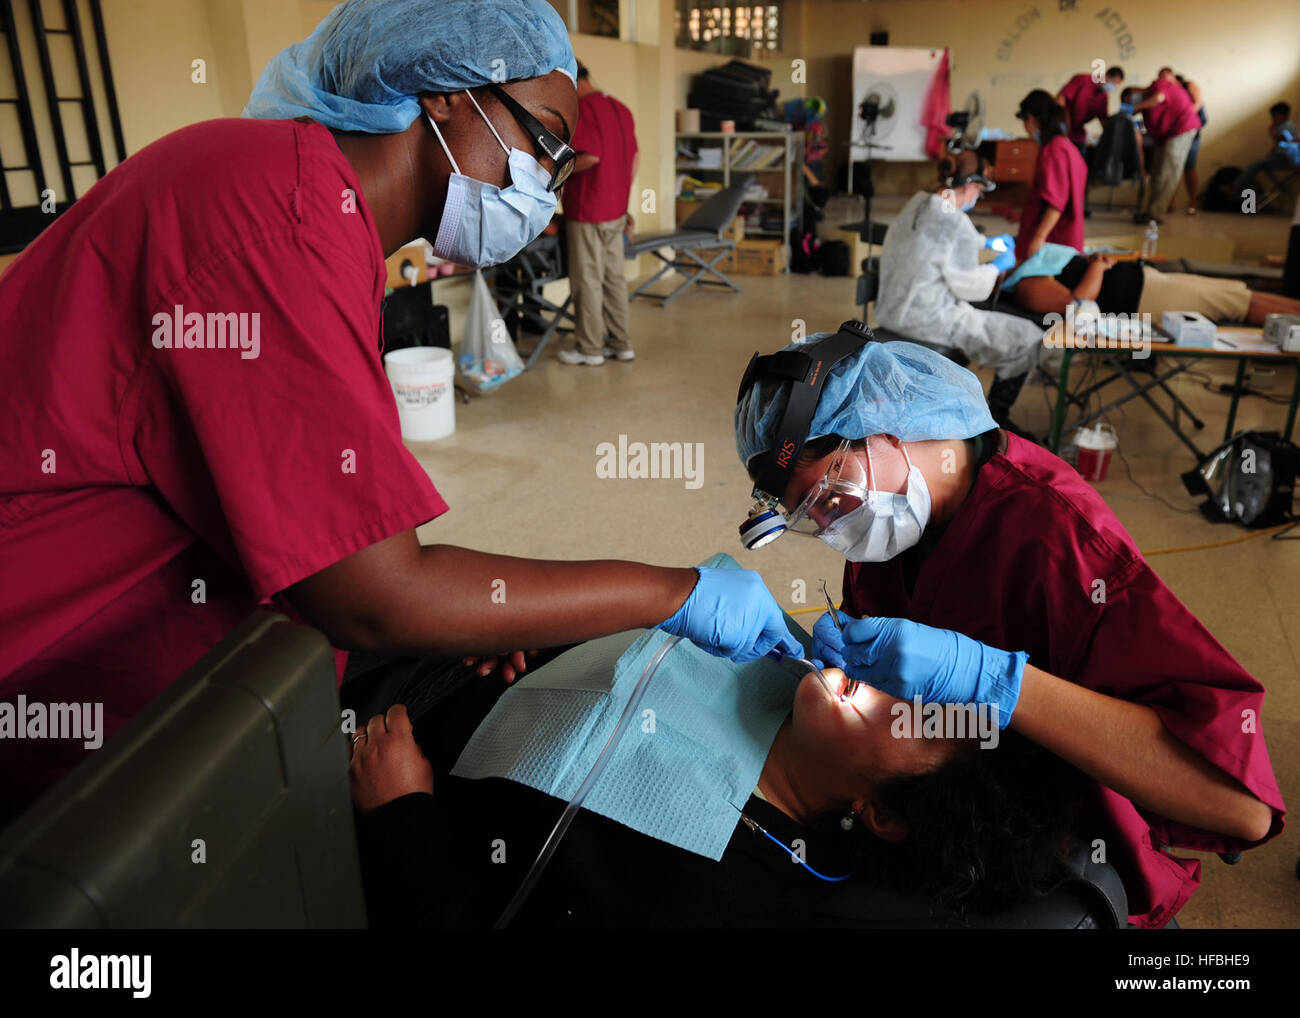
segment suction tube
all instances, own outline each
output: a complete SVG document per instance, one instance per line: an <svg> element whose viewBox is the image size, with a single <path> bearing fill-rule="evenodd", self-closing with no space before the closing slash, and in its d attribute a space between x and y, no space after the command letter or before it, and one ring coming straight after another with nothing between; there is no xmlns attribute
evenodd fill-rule
<svg viewBox="0 0 1300 1018"><path fill-rule="evenodd" d="M674 648L681 638L677 636L662 645L644 669L621 716L597 759L556 823L519 888L494 925L494 929L503 929L513 920L540 878L588 794L604 770L618 745L630 721L635 715L647 687L664 657Z"/></svg>

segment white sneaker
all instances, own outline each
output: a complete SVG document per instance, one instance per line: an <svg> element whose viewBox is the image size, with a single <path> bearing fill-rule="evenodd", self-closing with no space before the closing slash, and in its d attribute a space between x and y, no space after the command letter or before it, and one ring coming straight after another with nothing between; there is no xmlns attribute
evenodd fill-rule
<svg viewBox="0 0 1300 1018"><path fill-rule="evenodd" d="M560 350L557 355L560 362L569 365L601 366L604 362L605 358L601 356L583 354L576 350Z"/></svg>
<svg viewBox="0 0 1300 1018"><path fill-rule="evenodd" d="M609 346L605 346L603 350L603 354L605 358L615 358L620 361L630 361L635 359L635 352L630 349L617 351L613 348Z"/></svg>

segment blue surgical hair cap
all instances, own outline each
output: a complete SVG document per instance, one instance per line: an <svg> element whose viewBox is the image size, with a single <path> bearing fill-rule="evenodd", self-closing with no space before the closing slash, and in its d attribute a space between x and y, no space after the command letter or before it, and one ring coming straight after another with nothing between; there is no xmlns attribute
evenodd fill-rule
<svg viewBox="0 0 1300 1018"><path fill-rule="evenodd" d="M907 341L873 342L836 364L826 380L807 436L809 440L833 434L856 441L878 433L892 435L904 442L968 439L996 427L977 377L936 351ZM734 419L737 447L741 461L747 468L754 457L771 449L788 402L789 382L770 380L753 385L736 406ZM806 337L804 344L832 335L823 331ZM798 350L802 343L792 343L782 350Z"/></svg>
<svg viewBox="0 0 1300 1018"><path fill-rule="evenodd" d="M307 39L287 47L270 60L253 90L243 116L264 119L288 119L306 115L332 129L380 134L405 131L420 114L419 92L456 92L493 82L538 77L559 69L576 82L576 61L563 20L547 0L349 0L332 9Z"/></svg>

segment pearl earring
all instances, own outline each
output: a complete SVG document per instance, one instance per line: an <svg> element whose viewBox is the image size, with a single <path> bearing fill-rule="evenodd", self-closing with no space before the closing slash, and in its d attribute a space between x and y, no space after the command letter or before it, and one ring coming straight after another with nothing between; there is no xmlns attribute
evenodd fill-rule
<svg viewBox="0 0 1300 1018"><path fill-rule="evenodd" d="M848 814L841 818L840 823L842 830L846 831L850 831L855 827L857 815L855 811L851 810Z"/></svg>

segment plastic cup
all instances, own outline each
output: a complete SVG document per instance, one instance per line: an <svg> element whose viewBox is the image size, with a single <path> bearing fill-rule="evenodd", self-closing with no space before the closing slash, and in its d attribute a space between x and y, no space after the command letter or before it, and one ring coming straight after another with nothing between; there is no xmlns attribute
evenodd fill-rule
<svg viewBox="0 0 1300 1018"><path fill-rule="evenodd" d="M1113 429L1108 424L1099 424L1094 428L1080 429L1075 436L1075 443L1078 451L1076 469L1081 476L1093 483L1105 480L1112 454L1118 445L1118 439Z"/></svg>

